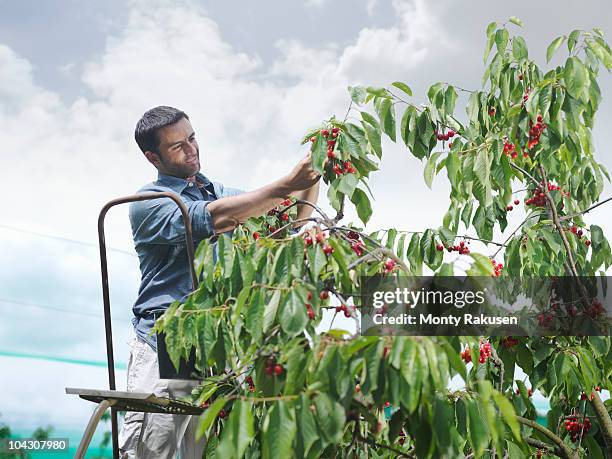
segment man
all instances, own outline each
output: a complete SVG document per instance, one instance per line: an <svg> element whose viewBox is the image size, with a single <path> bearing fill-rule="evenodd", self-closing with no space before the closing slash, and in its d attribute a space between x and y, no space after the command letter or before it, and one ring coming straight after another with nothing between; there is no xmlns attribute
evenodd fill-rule
<svg viewBox="0 0 612 459"><path fill-rule="evenodd" d="M289 174L267 185L250 192L225 187L220 183L211 181L200 173L199 147L188 116L183 112L172 107L160 106L146 112L138 122L135 131L135 139L146 158L158 171L158 180L142 188L139 192L168 191L178 194L188 208L195 244L206 238L230 231L250 217L263 215L290 195L312 202L317 200L319 175L311 168L309 155L302 159ZM192 381L160 380L157 360L155 336L151 334L155 313L163 312L173 301L182 299L191 292L192 286L188 265L183 220L178 206L169 198L131 203L129 212L135 246L140 261L141 283L133 311L136 316L133 320L136 336L130 343L131 351L128 367L127 391L153 392L157 395L175 398L188 395L196 384ZM119 437L121 458L174 458L180 449L180 458L201 458L203 444L195 444L195 420L189 416L128 412ZM298 206L298 218L307 218L312 212L311 206Z"/></svg>

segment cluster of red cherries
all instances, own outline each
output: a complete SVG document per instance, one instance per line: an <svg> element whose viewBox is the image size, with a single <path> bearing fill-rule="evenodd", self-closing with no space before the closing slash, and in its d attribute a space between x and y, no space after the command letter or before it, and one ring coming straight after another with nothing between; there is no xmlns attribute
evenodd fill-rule
<svg viewBox="0 0 612 459"><path fill-rule="evenodd" d="M280 205L268 211L267 214L269 216L276 216L279 221L279 225L289 222L289 215L281 210L281 209L289 206L294 202L290 199L284 199ZM278 228L273 225L269 225L267 230L271 233L275 232ZM254 240L258 240L261 236L259 232L253 232L252 236Z"/></svg>
<svg viewBox="0 0 612 459"><path fill-rule="evenodd" d="M518 157L518 151L517 153L515 144L508 142L508 138L505 138L504 141L503 151L506 156L510 156L512 160ZM523 156L526 158L530 156L527 152L523 152Z"/></svg>
<svg viewBox="0 0 612 459"><path fill-rule="evenodd" d="M351 241L350 247L354 251L357 256L362 256L363 252L366 248L362 241L360 240L360 236L357 232L351 231L347 232L347 236Z"/></svg>
<svg viewBox="0 0 612 459"><path fill-rule="evenodd" d="M343 312L345 317L347 318L352 317L352 313L348 306L344 304L335 307L335 309L336 313ZM352 309L354 310L355 308L353 305Z"/></svg>
<svg viewBox="0 0 612 459"><path fill-rule="evenodd" d="M542 133L548 126L542 123L542 116L538 114L537 118L537 122L534 126L533 121L529 120L530 129L529 132L529 138L528 142L527 147L530 150L538 144Z"/></svg>
<svg viewBox="0 0 612 459"><path fill-rule="evenodd" d="M580 422L577 415L570 415L565 418L565 429L570 435L572 442L577 442L582 432L582 436L586 435L592 426L591 422L587 416L584 420L584 422Z"/></svg>
<svg viewBox="0 0 612 459"><path fill-rule="evenodd" d="M328 256L333 253L334 249L331 245L325 243L326 238L323 232L316 233L314 240L310 233L305 233L304 238L304 242L306 247L310 247L314 244L321 244L324 254Z"/></svg>
<svg viewBox="0 0 612 459"><path fill-rule="evenodd" d="M581 239L583 235L583 230L578 228L576 225L573 225L570 229L570 231L578 237L578 239ZM585 244L587 247L591 245L591 241L589 239L585 239Z"/></svg>
<svg viewBox="0 0 612 459"><path fill-rule="evenodd" d="M465 241L461 241L459 244L452 246L447 246L446 248L448 252L452 252L455 251L459 253L461 255L465 255L470 253L470 251ZM441 244L437 244L436 246L436 250L441 251L443 251L445 247Z"/></svg>
<svg viewBox="0 0 612 459"><path fill-rule="evenodd" d="M268 376L273 376L271 375L280 376L283 372L283 368L281 364L276 363L276 359L272 356L271 356L266 360L266 364L265 371Z"/></svg>
<svg viewBox="0 0 612 459"><path fill-rule="evenodd" d="M479 348L479 363L484 364L487 359L491 357L492 351L491 345L488 341L484 342L480 339ZM467 348L462 352L460 354L461 359L468 363L472 361L472 358L469 347L465 347Z"/></svg>
<svg viewBox="0 0 612 459"><path fill-rule="evenodd" d="M438 141L447 141L453 137L454 137L456 133L451 129L450 129L445 133L436 131L434 134L436 137Z"/></svg>
<svg viewBox="0 0 612 459"><path fill-rule="evenodd" d="M488 341L484 342L480 339L479 348L479 363L483 364L484 363L485 363L487 359L491 357L492 353L492 350L491 345Z"/></svg>
<svg viewBox="0 0 612 459"><path fill-rule="evenodd" d="M532 197L525 200L525 205L532 205L536 207L544 207L546 204L546 196L544 192L540 187L536 187L533 191ZM547 188L549 192L556 191L562 191L560 187L549 182L548 181ZM564 196L569 197L569 193L562 192Z"/></svg>
<svg viewBox="0 0 612 459"><path fill-rule="evenodd" d="M495 259L491 259L491 261L494 271L494 275L495 277L499 277L500 276L503 269L503 264L501 263L497 263Z"/></svg>
<svg viewBox="0 0 612 459"><path fill-rule="evenodd" d="M392 272L396 268L397 264L395 260L390 258L386 260L383 266L384 270L384 274L388 274Z"/></svg>

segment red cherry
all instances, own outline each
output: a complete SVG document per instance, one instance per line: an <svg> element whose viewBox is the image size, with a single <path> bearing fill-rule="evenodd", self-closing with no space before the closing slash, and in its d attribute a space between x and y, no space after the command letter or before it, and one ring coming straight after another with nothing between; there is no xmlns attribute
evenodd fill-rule
<svg viewBox="0 0 612 459"><path fill-rule="evenodd" d="M307 314L308 314L309 320L314 320L316 315L315 314L314 310L310 309L308 309Z"/></svg>
<svg viewBox="0 0 612 459"><path fill-rule="evenodd" d="M327 300L329 297L329 292L326 290L322 290L324 291L321 291L319 296L321 300Z"/></svg>
<svg viewBox="0 0 612 459"><path fill-rule="evenodd" d="M456 133L454 132L456 131L450 130L449 130L447 134L449 138L450 138L454 137Z"/></svg>
<svg viewBox="0 0 612 459"><path fill-rule="evenodd" d="M335 164L332 169L335 174L337 175L341 175L342 173L342 169L340 165L339 164Z"/></svg>
<svg viewBox="0 0 612 459"><path fill-rule="evenodd" d="M435 136L438 138L436 139L440 141L444 140L444 135L445 134L439 133Z"/></svg>
<svg viewBox="0 0 612 459"><path fill-rule="evenodd" d="M274 367L274 372L276 376L281 375L283 371L283 367L279 364L276 364Z"/></svg>
<svg viewBox="0 0 612 459"><path fill-rule="evenodd" d="M511 211L513 210L513 206L512 205L508 205L507 207L507 211Z"/></svg>
<svg viewBox="0 0 612 459"><path fill-rule="evenodd" d="M325 245L323 248L323 253L324 251L325 255L330 255L334 250L332 246L330 245Z"/></svg>
<svg viewBox="0 0 612 459"><path fill-rule="evenodd" d="M355 388L355 392L359 392L361 391L361 387L360 384L356 384Z"/></svg>
<svg viewBox="0 0 612 459"><path fill-rule="evenodd" d="M321 133L323 137L327 137L329 135L329 131L325 129L321 131Z"/></svg>
<svg viewBox="0 0 612 459"><path fill-rule="evenodd" d="M310 140L310 142L314 142L313 143L316 141L316 137L311 137Z"/></svg>
<svg viewBox="0 0 612 459"><path fill-rule="evenodd" d="M585 244L587 247L591 245L591 241L589 240L585 240Z"/></svg>
<svg viewBox="0 0 612 459"><path fill-rule="evenodd" d="M323 243L325 240L325 234L323 233L317 233L315 237L317 243Z"/></svg>
<svg viewBox="0 0 612 459"><path fill-rule="evenodd" d="M445 250L444 249L444 246L441 244L437 244L436 246L436 250L441 251Z"/></svg>
<svg viewBox="0 0 612 459"><path fill-rule="evenodd" d="M313 240L312 237L308 236L307 235L304 239L305 245L307 246L311 246L313 244Z"/></svg>
<svg viewBox="0 0 612 459"><path fill-rule="evenodd" d="M333 148L334 144L335 146L335 141L333 140L328 140L327 143L328 146Z"/></svg>
<svg viewBox="0 0 612 459"><path fill-rule="evenodd" d="M390 402L386 401L384 405L386 406L384 407L390 407Z"/></svg>
<svg viewBox="0 0 612 459"><path fill-rule="evenodd" d="M516 199L514 201L515 206L516 204L517 206L520 202L520 200Z"/></svg>
<svg viewBox="0 0 612 459"><path fill-rule="evenodd" d="M254 232L252 235L252 236L254 240L258 240L260 238L260 234L258 232Z"/></svg>
<svg viewBox="0 0 612 459"><path fill-rule="evenodd" d="M335 159L335 155L332 149L328 149L330 150L327 150L327 157L330 159Z"/></svg>
<svg viewBox="0 0 612 459"><path fill-rule="evenodd" d="M350 311L346 310L344 310L344 316L347 318L351 317L351 315Z"/></svg>
<svg viewBox="0 0 612 459"><path fill-rule="evenodd" d="M289 215L285 213L284 213L280 215L280 219L285 222L289 220Z"/></svg>
<svg viewBox="0 0 612 459"><path fill-rule="evenodd" d="M307 300L310 301L312 300L313 296L312 292L308 292L307 295Z"/></svg>
<svg viewBox="0 0 612 459"><path fill-rule="evenodd" d="M331 132L334 133L339 133L340 129L337 127L333 127L335 128L332 128Z"/></svg>

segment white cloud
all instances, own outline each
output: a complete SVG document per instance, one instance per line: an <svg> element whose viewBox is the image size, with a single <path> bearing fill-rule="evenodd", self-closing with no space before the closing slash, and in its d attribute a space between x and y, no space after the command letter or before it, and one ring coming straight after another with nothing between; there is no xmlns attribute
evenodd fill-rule
<svg viewBox="0 0 612 459"><path fill-rule="evenodd" d="M414 69L425 60L430 53L433 46L444 46L445 41L444 34L438 24L436 17L431 11L431 6L424 0L395 0L391 3L399 20L391 28L365 28L361 30L355 43L344 50L340 59L339 73L353 80L357 78L363 78L363 82L381 85L386 84Z"/></svg>

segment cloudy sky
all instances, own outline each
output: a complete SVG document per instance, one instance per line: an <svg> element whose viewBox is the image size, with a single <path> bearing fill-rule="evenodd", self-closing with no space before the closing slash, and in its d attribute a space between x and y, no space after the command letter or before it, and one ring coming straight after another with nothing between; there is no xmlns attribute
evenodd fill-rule
<svg viewBox="0 0 612 459"><path fill-rule="evenodd" d="M172 105L188 111L199 138L204 174L228 185L250 190L286 174L305 152L298 142L304 131L332 115L342 116L348 107L347 85L384 85L400 79L413 87L416 102L423 102L427 87L438 80L477 90L480 83L485 26L492 20L504 21L512 14L523 19L530 53L543 64L544 51L552 39L575 28L612 30L605 0L584 0L578 9L571 0L535 2L388 0L326 0L249 2L134 0L93 0L19 1L0 0L0 133L1 144L0 283L0 419L25 429L49 423L66 428L81 428L92 407L62 394L65 386L106 387L104 368L11 356L24 354L96 362L105 360L96 224L98 212L105 201L134 192L157 175L133 142L133 126L144 111L159 104ZM420 229L439 226L450 192L442 176L429 191L422 182L422 165L404 150L386 142L383 165L370 182L376 198L371 228ZM117 361L125 363L131 330L129 318L140 279L125 208L115 208L107 216L112 298ZM602 73L600 84L604 97L594 134L600 160L612 170L605 130L612 122L610 74ZM612 235L612 210L601 207L589 217ZM125 372L118 371L119 384L124 384ZM607 186L603 196L612 196L612 188Z"/></svg>

